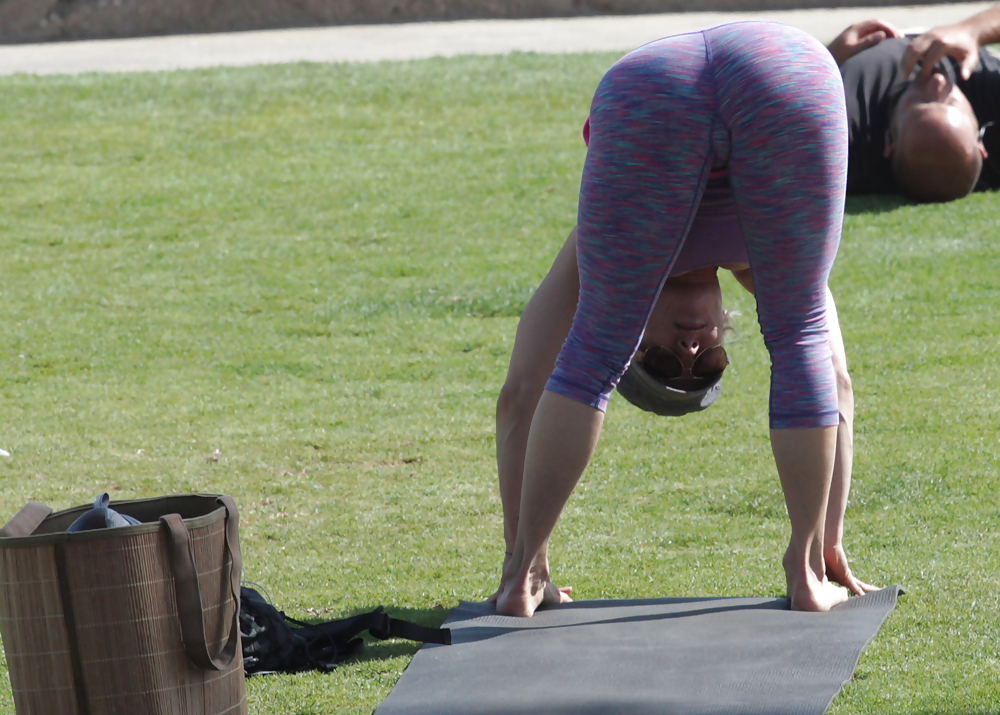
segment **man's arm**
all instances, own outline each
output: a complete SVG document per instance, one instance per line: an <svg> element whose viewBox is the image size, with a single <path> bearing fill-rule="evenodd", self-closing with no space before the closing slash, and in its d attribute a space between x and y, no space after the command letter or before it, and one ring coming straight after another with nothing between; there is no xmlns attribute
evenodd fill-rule
<svg viewBox="0 0 1000 715"><path fill-rule="evenodd" d="M854 24L849 27L830 43L828 49L839 67L852 57L865 50L878 44L887 38L899 38L903 36L900 31L888 23L875 19Z"/></svg>
<svg viewBox="0 0 1000 715"><path fill-rule="evenodd" d="M921 79L929 78L935 65L946 56L950 56L960 63L962 79L969 79L979 60L979 48L984 45L1000 42L1000 3L959 23L935 28L912 40L906 50L900 64L904 76L908 76L917 64L921 65Z"/></svg>

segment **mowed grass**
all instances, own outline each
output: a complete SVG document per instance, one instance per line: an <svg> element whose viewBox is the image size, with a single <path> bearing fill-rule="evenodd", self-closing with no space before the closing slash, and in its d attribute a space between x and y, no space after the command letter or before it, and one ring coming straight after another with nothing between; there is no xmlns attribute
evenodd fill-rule
<svg viewBox="0 0 1000 715"><path fill-rule="evenodd" d="M263 585L290 616L333 618L384 604L397 614L436 625L459 600L484 599L496 586L503 547L494 460L493 413L520 313L572 225L584 148L579 134L593 89L614 55L516 56L369 65L310 65L138 75L0 79L0 448L0 519L34 499L61 509L90 501L103 490L120 499L178 492L228 492L240 503L246 577ZM971 715L1000 714L1000 568L998 446L1000 195L978 195L946 206L915 206L888 199L852 201L833 278L858 400L855 484L848 516L847 546L862 579L908 589L830 712ZM767 438L768 360L754 318L753 300L726 278L727 304L744 312L722 401L712 410L680 420L653 418L613 399L599 449L552 538L554 575L580 598L782 595L780 560L789 529ZM255 715L368 714L388 692L417 648L393 641L332 673L254 678L247 684ZM7 682L0 686L0 712L14 712Z"/></svg>

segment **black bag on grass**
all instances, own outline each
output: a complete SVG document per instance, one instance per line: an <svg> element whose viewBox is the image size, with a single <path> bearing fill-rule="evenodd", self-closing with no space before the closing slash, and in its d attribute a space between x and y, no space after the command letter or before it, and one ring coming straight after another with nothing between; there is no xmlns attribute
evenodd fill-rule
<svg viewBox="0 0 1000 715"><path fill-rule="evenodd" d="M380 606L370 612L347 618L316 624L310 624L290 618L269 603L256 590L243 586L241 590L240 622L244 670L247 676L274 673L294 673L308 670L331 671L341 662L364 652L364 640L358 636L366 630L376 639L400 638L426 643L451 645L450 629L429 627L389 617Z"/></svg>

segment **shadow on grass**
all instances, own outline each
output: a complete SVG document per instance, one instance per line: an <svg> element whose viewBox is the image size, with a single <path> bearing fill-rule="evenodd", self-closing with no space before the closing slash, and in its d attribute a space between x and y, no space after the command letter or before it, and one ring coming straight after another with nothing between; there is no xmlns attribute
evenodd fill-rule
<svg viewBox="0 0 1000 715"><path fill-rule="evenodd" d="M845 209L846 215L875 214L889 213L904 207L914 205L914 202L900 195L866 195L864 196L851 196L847 198Z"/></svg>

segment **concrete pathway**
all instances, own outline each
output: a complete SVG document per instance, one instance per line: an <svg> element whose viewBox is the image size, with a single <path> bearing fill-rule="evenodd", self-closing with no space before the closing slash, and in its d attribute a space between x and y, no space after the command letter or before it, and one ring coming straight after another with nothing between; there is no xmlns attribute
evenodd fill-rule
<svg viewBox="0 0 1000 715"><path fill-rule="evenodd" d="M0 74L75 74L87 72L134 72L304 62L367 62L476 54L504 54L517 51L556 53L600 51L626 51L659 37L726 21L749 18L774 20L798 26L826 43L852 22L879 16L903 29L928 27L958 21L994 4L989 2L940 5L783 11L752 13L695 13L553 19L467 21L336 27L25 45L0 46Z"/></svg>

